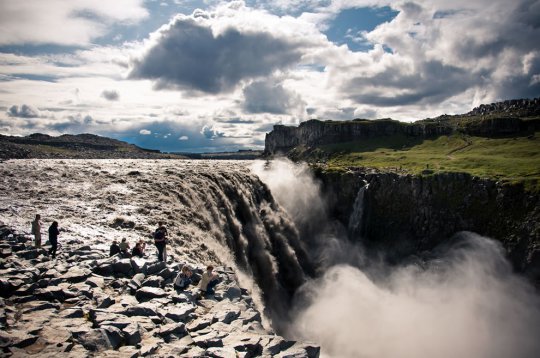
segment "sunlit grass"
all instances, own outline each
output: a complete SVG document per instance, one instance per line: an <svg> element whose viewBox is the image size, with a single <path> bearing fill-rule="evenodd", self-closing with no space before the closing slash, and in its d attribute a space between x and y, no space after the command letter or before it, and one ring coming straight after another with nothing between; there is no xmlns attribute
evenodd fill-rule
<svg viewBox="0 0 540 358"><path fill-rule="evenodd" d="M402 136L393 136L325 146L321 146L318 151L313 151L317 157L325 159L328 170L340 170L350 167L370 167L386 170L399 170L413 174L444 172L466 172L476 176L508 181L525 181L528 186L538 189L540 176L540 131L533 136L509 138L492 138L474 137L458 134L423 140Z"/></svg>

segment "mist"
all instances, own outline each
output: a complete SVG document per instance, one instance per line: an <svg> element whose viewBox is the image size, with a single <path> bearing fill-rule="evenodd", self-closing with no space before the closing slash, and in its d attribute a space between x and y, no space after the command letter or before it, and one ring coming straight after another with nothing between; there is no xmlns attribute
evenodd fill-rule
<svg viewBox="0 0 540 358"><path fill-rule="evenodd" d="M540 300L537 292L528 281L513 272L502 247L498 242L467 231L455 235L447 246L436 249L429 260L419 260L398 266L387 266L377 258L367 257L360 244L349 241L344 230L339 230L328 218L324 218L325 212L318 185L305 167L282 160L263 166L259 162L252 168L269 187L278 203L288 211L298 226L315 219L333 228L317 234L316 242L323 242L325 260L319 261L319 276L303 285L296 293L291 320L288 324L288 335L296 339L309 340L321 345L324 357L537 357L540 353L538 334L540 327ZM302 211L308 214L302 218Z"/></svg>

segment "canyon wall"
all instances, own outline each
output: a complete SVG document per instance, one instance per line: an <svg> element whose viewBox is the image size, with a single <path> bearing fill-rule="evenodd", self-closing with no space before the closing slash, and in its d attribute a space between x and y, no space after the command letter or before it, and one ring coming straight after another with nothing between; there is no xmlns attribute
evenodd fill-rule
<svg viewBox="0 0 540 358"><path fill-rule="evenodd" d="M449 242L454 234L460 231L471 231L500 241L508 253L508 257L517 271L524 273L536 282L540 284L540 199L538 194L525 190L521 184L501 183L486 179L482 179L463 173L444 173L426 176L403 175L370 171L350 171L346 173L315 173L321 181L324 193L329 199L330 213L347 226L350 220L355 220L362 224L349 234L351 239L362 242L366 247L385 254L390 261L398 261L410 255L419 255L431 251L439 245ZM368 185L363 194L363 208L360 212L361 218L354 218L353 207L357 192L366 182Z"/></svg>

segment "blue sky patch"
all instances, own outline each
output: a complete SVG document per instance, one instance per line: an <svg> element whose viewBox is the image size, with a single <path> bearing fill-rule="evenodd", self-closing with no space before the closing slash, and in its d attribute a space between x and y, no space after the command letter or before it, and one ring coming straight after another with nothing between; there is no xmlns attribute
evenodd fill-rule
<svg viewBox="0 0 540 358"><path fill-rule="evenodd" d="M386 6L387 7L374 8L368 7L348 9L341 11L330 24L329 28L324 32L329 40L339 45L346 44L351 51L367 51L373 48L372 44L365 41L362 37L361 33L365 31L370 32L382 23L389 22L397 16L398 12Z"/></svg>

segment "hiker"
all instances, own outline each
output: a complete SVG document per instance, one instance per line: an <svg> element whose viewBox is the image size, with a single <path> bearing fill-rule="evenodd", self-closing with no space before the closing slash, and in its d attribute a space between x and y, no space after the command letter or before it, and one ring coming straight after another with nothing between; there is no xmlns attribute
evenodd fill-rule
<svg viewBox="0 0 540 358"><path fill-rule="evenodd" d="M131 257L131 255L128 250L130 248L126 238L123 238L120 244L119 245L120 252L122 256L127 258Z"/></svg>
<svg viewBox="0 0 540 358"><path fill-rule="evenodd" d="M48 230L49 236L49 241L51 245L51 247L49 251L49 255L51 255L53 259L54 257L55 259L58 245L58 236L60 232L57 221L54 221L51 225Z"/></svg>
<svg viewBox="0 0 540 358"><path fill-rule="evenodd" d="M141 243L139 242L138 241L132 251L131 255L134 256L136 256L142 258L144 255L141 247Z"/></svg>
<svg viewBox="0 0 540 358"><path fill-rule="evenodd" d="M138 243L140 244L140 249L143 256L144 256L144 254L146 247L146 242L142 239L140 239Z"/></svg>
<svg viewBox="0 0 540 358"><path fill-rule="evenodd" d="M111 257L115 255L120 253L121 251L119 246L116 240L113 240L113 242L110 247L110 255Z"/></svg>
<svg viewBox="0 0 540 358"><path fill-rule="evenodd" d="M158 260L161 261L166 262L166 246L168 233L166 227L165 229L164 223L160 221L159 223L158 221L158 228L155 230L154 235L154 240L156 247L158 251Z"/></svg>
<svg viewBox="0 0 540 358"><path fill-rule="evenodd" d="M187 288L192 282L192 272L188 266L184 265L181 270L181 271L177 276L174 282L174 286L176 289L183 290Z"/></svg>
<svg viewBox="0 0 540 358"><path fill-rule="evenodd" d="M40 215L36 214L34 221L32 221L32 226L31 231L34 236L35 240L35 247L37 248L41 248L41 228Z"/></svg>
<svg viewBox="0 0 540 358"><path fill-rule="evenodd" d="M214 294L214 287L219 281L219 276L215 273L213 271L214 267L212 265L208 265L206 270L202 275L199 285L199 287L203 296L208 295Z"/></svg>

